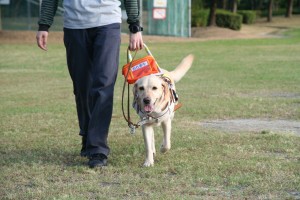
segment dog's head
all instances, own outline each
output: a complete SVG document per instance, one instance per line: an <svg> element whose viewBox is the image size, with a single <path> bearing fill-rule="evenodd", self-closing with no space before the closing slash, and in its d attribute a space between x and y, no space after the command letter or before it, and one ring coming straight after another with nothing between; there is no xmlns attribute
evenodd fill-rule
<svg viewBox="0 0 300 200"><path fill-rule="evenodd" d="M165 104L167 104L170 98L170 93L168 88L168 84L159 77L155 75L151 75L143 77L138 80L137 80L134 86L133 91L136 103L137 103L141 110L141 111L146 113L159 112L163 110L166 106Z"/></svg>

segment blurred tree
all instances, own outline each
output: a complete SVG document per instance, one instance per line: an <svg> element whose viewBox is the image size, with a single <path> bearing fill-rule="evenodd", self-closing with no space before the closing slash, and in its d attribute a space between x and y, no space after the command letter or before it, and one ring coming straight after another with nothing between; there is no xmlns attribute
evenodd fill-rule
<svg viewBox="0 0 300 200"><path fill-rule="evenodd" d="M216 24L216 14L217 4L217 0L211 0L210 9L209 19L208 22L208 26L215 26Z"/></svg>
<svg viewBox="0 0 300 200"><path fill-rule="evenodd" d="M268 9L268 14L267 21L270 22L272 21L272 17L273 7L273 0L269 0Z"/></svg>
<svg viewBox="0 0 300 200"><path fill-rule="evenodd" d="M286 15L284 15L288 18L290 18L292 16L293 6L293 0L287 0L287 4Z"/></svg>
<svg viewBox="0 0 300 200"><path fill-rule="evenodd" d="M204 9L205 5L204 0L192 0L192 9Z"/></svg>
<svg viewBox="0 0 300 200"><path fill-rule="evenodd" d="M234 13L238 12L237 11L237 8L238 0L232 0L232 10L230 10Z"/></svg>
<svg viewBox="0 0 300 200"><path fill-rule="evenodd" d="M258 6L257 9L261 10L262 9L264 4L264 0L259 0Z"/></svg>
<svg viewBox="0 0 300 200"><path fill-rule="evenodd" d="M226 8L227 10L227 0L223 0L221 1L222 5L221 8L225 10Z"/></svg>

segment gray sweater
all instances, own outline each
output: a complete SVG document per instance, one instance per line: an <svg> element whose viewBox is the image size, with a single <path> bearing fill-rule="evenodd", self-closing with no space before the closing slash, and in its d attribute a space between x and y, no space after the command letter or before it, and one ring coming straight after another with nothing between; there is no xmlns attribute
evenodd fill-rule
<svg viewBox="0 0 300 200"><path fill-rule="evenodd" d="M120 7L121 3L120 0L63 0L64 14L64 27L72 29L82 29L96 27L116 23L121 23L121 11ZM56 12L59 0L42 0L42 6L41 13L39 23L39 30L45 30L47 31L52 24L54 16ZM127 23L131 24L139 24L139 15L138 0L123 0L128 17Z"/></svg>
<svg viewBox="0 0 300 200"><path fill-rule="evenodd" d="M121 10L119 6L121 4L119 0L64 0L63 4L64 10L64 27L72 29L79 29L95 27L115 23L121 23Z"/></svg>

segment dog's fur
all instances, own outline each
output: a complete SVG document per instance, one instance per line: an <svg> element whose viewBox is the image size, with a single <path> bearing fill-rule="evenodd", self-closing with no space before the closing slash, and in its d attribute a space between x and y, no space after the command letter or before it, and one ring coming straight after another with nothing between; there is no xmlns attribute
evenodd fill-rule
<svg viewBox="0 0 300 200"><path fill-rule="evenodd" d="M146 158L144 164L145 167L154 166L154 156L156 153L153 126L157 126L162 125L164 135L162 143L160 150L163 153L167 152L171 147L171 121L174 116L174 110L175 102L171 100L172 94L170 89L169 84L160 77L156 75L151 75L143 77L137 80L134 86L133 91L135 99L134 106L141 119L149 118L146 124L142 125L142 129L143 133L146 150ZM176 68L176 69L170 72L163 70L163 74L167 74L167 77L169 77L175 91L175 83L179 81L191 67L194 57L193 55L187 55L181 62Z"/></svg>

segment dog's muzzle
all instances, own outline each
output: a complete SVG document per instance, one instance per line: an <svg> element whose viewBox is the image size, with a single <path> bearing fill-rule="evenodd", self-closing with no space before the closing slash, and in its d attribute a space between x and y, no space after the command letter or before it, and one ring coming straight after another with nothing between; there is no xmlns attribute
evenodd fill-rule
<svg viewBox="0 0 300 200"><path fill-rule="evenodd" d="M154 109L156 102L156 101L153 103L151 103L151 99L149 97L145 97L143 100L144 106L143 110L147 113L151 113Z"/></svg>

